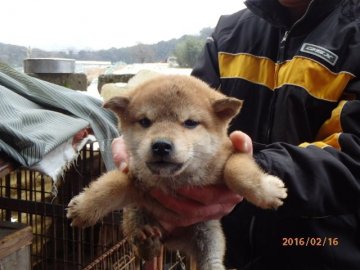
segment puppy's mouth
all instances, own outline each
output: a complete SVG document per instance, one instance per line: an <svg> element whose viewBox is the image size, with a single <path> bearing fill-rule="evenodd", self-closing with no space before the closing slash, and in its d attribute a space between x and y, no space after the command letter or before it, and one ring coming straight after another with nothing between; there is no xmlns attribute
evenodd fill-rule
<svg viewBox="0 0 360 270"><path fill-rule="evenodd" d="M161 176L173 176L179 173L180 172L184 165L184 163L177 163L165 161L152 161L150 162L146 162L146 164L150 171L154 174Z"/></svg>

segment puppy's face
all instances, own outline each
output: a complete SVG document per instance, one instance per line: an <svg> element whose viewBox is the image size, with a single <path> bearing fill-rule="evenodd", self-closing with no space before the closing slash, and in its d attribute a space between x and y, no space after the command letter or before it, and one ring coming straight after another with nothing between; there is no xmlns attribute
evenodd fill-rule
<svg viewBox="0 0 360 270"><path fill-rule="evenodd" d="M228 98L210 88L204 83L194 78L187 76L163 76L151 80L138 87L126 95L113 98L104 105L117 113L121 121L121 130L130 155L130 168L135 174L140 175L142 179L163 178L173 178L184 173L195 173L201 166L206 167L207 162L213 158L226 138L227 126L232 117L237 114L241 106L241 102L233 98Z"/></svg>

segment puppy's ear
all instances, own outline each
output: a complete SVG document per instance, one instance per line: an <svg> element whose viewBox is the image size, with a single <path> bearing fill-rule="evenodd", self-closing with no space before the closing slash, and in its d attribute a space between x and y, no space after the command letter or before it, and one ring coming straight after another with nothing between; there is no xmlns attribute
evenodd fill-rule
<svg viewBox="0 0 360 270"><path fill-rule="evenodd" d="M221 118L225 120L230 119L231 119L239 113L243 103L243 101L235 98L229 97L225 98L219 99L213 102L213 109L216 114Z"/></svg>
<svg viewBox="0 0 360 270"><path fill-rule="evenodd" d="M127 108L130 101L131 100L127 97L123 96L117 96L112 98L105 103L104 102L103 107L111 110L118 114L120 114L124 112Z"/></svg>

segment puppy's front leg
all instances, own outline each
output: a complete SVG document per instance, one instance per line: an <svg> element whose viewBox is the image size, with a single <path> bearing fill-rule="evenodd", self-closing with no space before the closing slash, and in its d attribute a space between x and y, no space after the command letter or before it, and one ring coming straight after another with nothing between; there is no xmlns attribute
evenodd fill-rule
<svg viewBox="0 0 360 270"><path fill-rule="evenodd" d="M224 178L227 185L230 189L243 196L249 201L257 206L265 209L268 208L277 208L283 204L283 199L287 198L287 190L282 180L275 176L264 173L250 155L241 153L233 153L226 163L224 173Z"/></svg>
<svg viewBox="0 0 360 270"><path fill-rule="evenodd" d="M95 181L91 182L88 188L85 188L83 192L73 198L68 205L67 214L67 218L72 219L71 226L84 227L93 225L100 219L112 211L121 209L135 200L135 191L130 180L127 175L117 170L113 170L103 175Z"/></svg>

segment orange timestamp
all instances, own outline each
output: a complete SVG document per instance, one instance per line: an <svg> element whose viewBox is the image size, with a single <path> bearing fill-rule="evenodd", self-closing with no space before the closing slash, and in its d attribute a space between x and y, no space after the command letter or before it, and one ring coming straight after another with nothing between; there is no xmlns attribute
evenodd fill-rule
<svg viewBox="0 0 360 270"><path fill-rule="evenodd" d="M287 247L318 247L333 246L337 246L340 244L339 239L338 237L283 237L282 240L282 246Z"/></svg>

